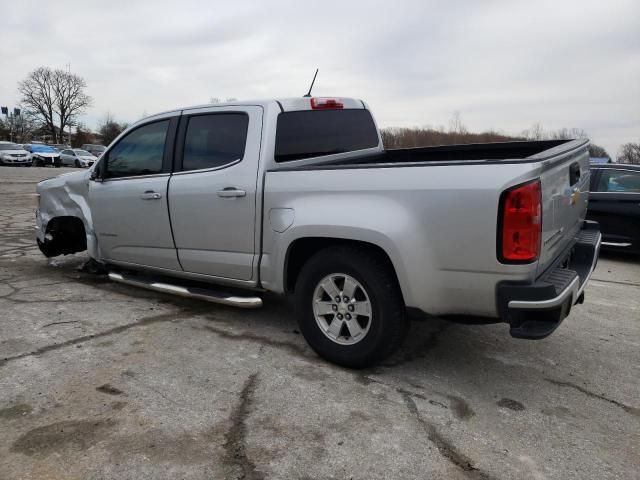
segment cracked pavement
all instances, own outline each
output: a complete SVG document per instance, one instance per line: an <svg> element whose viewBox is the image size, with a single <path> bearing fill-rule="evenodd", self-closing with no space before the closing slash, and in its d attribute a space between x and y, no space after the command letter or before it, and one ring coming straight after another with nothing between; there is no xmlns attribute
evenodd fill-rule
<svg viewBox="0 0 640 480"><path fill-rule="evenodd" d="M0 479L128 479L151 478L313 479L434 478L469 479L580 479L636 478L640 469L640 259L604 254L586 292L586 299L550 338L537 342L510 339L506 325L459 325L433 318L413 322L404 348L380 367L357 372L339 368L320 360L299 335L292 313L284 300L267 296L263 310L247 311L163 295L112 283L100 276L81 271L86 255L44 258L34 244L32 194L37 181L71 169L0 167Z"/></svg>

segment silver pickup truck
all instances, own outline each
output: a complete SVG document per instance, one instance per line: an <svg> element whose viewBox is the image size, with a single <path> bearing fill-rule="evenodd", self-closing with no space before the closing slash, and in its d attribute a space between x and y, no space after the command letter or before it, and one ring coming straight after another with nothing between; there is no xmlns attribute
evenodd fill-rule
<svg viewBox="0 0 640 480"><path fill-rule="evenodd" d="M91 169L59 176L38 183L39 204L36 216L37 242L46 257L83 251L106 268L111 279L136 286L242 307L260 307L264 291L294 296L299 327L312 348L326 359L350 367L363 367L377 363L398 348L406 334L411 312L485 322L507 322L513 337L536 339L548 336L584 297L584 289L597 261L601 237L597 223L585 222L590 174L586 139L480 144L385 150L368 105L357 99L313 97L200 106L176 110L145 118L121 133Z"/></svg>

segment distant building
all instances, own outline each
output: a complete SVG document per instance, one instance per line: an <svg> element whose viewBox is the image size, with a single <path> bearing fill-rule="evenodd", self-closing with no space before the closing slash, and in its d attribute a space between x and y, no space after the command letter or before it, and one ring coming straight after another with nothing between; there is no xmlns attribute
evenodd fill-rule
<svg viewBox="0 0 640 480"><path fill-rule="evenodd" d="M591 163L598 164L604 164L611 163L611 159L608 157L591 157L590 160Z"/></svg>

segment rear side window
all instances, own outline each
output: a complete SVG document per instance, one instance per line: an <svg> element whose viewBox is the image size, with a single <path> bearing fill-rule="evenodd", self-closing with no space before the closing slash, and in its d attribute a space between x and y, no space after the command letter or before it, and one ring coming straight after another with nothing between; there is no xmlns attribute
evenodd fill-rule
<svg viewBox="0 0 640 480"><path fill-rule="evenodd" d="M603 169L598 184L598 191L603 192L619 192L640 193L640 172L638 172L627 170Z"/></svg>
<svg viewBox="0 0 640 480"><path fill-rule="evenodd" d="M369 111L362 109L348 109L344 110L315 110L279 113L276 133L275 162L284 162L320 156L353 151L376 147L379 142L376 128Z"/></svg>
<svg viewBox="0 0 640 480"><path fill-rule="evenodd" d="M193 116L189 118L185 138L182 171L222 167L243 158L246 144L249 116L244 113L221 113Z"/></svg>

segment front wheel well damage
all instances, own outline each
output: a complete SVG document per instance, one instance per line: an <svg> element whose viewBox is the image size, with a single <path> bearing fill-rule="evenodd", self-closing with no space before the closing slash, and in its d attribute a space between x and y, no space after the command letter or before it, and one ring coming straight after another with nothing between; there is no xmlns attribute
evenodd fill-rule
<svg viewBox="0 0 640 480"><path fill-rule="evenodd" d="M47 257L51 257L76 253L87 249L87 244L86 233L83 221L80 218L72 216L59 216L51 219L46 226L44 243L38 239L38 245L42 253Z"/></svg>

